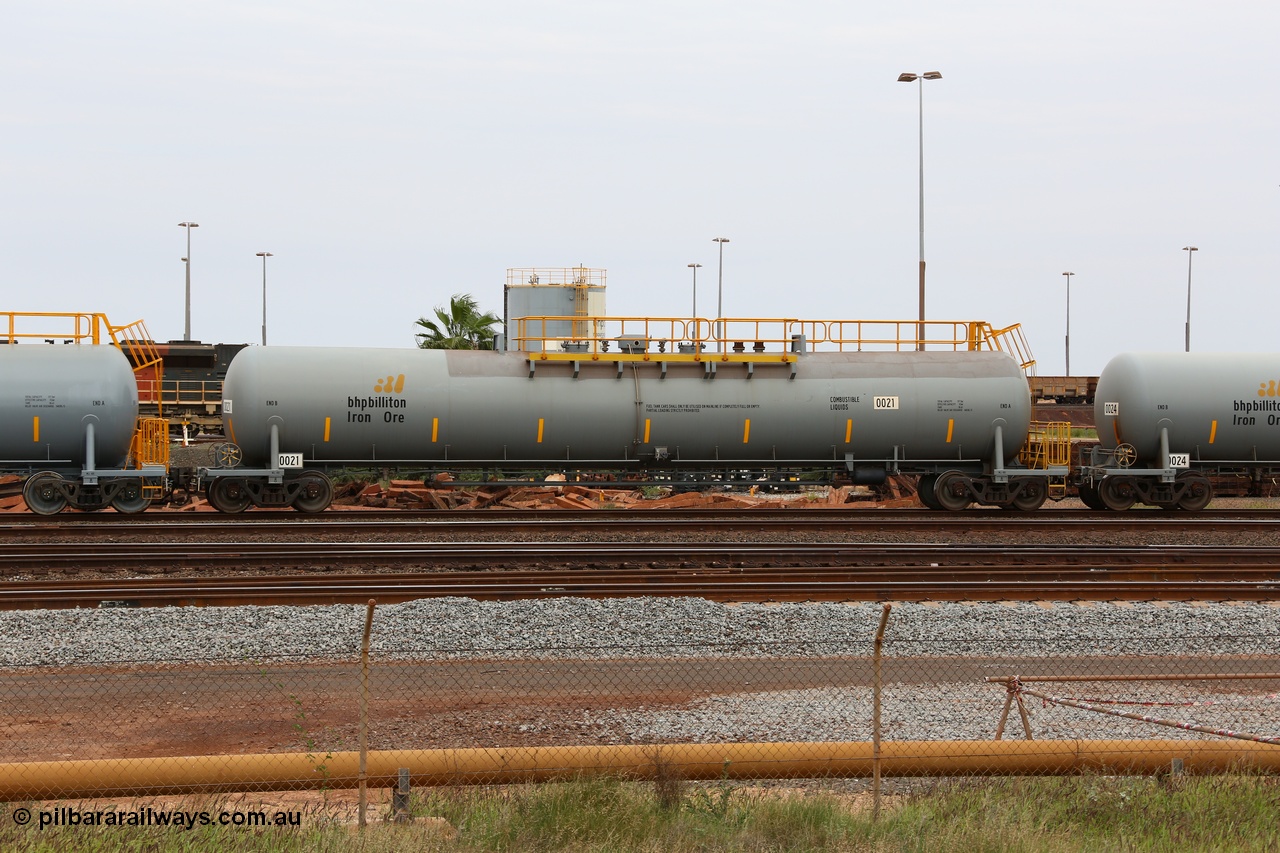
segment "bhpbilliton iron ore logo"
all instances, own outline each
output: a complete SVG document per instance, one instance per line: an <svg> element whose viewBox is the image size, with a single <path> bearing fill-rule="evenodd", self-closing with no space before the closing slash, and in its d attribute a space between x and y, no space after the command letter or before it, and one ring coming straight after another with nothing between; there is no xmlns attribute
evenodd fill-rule
<svg viewBox="0 0 1280 853"><path fill-rule="evenodd" d="M405 374L399 374L397 375L390 375L385 378L380 378L375 382L374 393L402 393L405 381Z"/></svg>

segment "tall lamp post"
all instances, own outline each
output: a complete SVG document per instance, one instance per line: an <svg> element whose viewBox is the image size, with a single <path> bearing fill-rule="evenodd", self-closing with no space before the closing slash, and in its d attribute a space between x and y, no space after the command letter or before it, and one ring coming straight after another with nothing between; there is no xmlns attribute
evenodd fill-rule
<svg viewBox="0 0 1280 853"><path fill-rule="evenodd" d="M190 267L191 247L191 228L199 227L198 223L192 222L182 222L177 224L187 229L187 250L186 255L183 259L185 266L185 310L184 341L191 341L191 271Z"/></svg>
<svg viewBox="0 0 1280 853"><path fill-rule="evenodd" d="M262 258L263 277L262 292L262 345L266 347L267 339L266 330L267 308L266 291L267 293L266 272L266 259L274 255L269 252L260 252L255 255Z"/></svg>
<svg viewBox="0 0 1280 853"><path fill-rule="evenodd" d="M1188 274L1187 297L1187 310L1185 332L1185 352L1190 353L1190 330L1192 269L1191 265L1193 253L1198 250L1198 247L1188 245L1182 249L1188 252Z"/></svg>
<svg viewBox="0 0 1280 853"><path fill-rule="evenodd" d="M924 215L923 158L923 81L941 79L942 75L937 70L921 74L901 73L898 82L912 82L919 81L919 229L920 236L919 281L919 323L917 331L917 349L921 351L925 349L924 341L925 299Z"/></svg>
<svg viewBox="0 0 1280 853"><path fill-rule="evenodd" d="M1071 277L1075 274L1072 272L1065 272L1062 274L1066 279L1066 326L1065 349L1066 354L1065 363L1066 376L1071 376L1070 365L1070 289Z"/></svg>
<svg viewBox="0 0 1280 853"><path fill-rule="evenodd" d="M692 269L693 284L692 305L692 312L691 316L694 321L693 331L690 339L696 343L697 325L697 287L696 283L697 271L702 265L699 263L689 263L687 266Z"/></svg>
<svg viewBox="0 0 1280 853"><path fill-rule="evenodd" d="M731 241L727 238L721 237L717 237L712 239L719 244L718 298L717 317L717 352L723 351L723 326L721 318L723 318L723 245Z"/></svg>

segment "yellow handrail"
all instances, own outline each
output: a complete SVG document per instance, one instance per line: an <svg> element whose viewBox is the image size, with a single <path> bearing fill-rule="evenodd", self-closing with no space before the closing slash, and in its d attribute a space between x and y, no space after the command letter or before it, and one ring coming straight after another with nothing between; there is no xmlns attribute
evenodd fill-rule
<svg viewBox="0 0 1280 853"><path fill-rule="evenodd" d="M997 329L985 321L853 320L808 320L782 318L601 317L574 315L516 317L511 342L517 351L537 353L540 359L562 359L599 358L608 353L651 360L672 359L677 360L790 361L801 351L914 351L920 349L960 351L993 350L1011 354L1025 371L1034 372L1035 363L1019 324Z"/></svg>
<svg viewBox="0 0 1280 853"><path fill-rule="evenodd" d="M50 345L60 341L65 344L114 345L129 358L139 385L139 396L153 399L160 414L161 399L160 392L163 382L163 361L142 319L123 325L112 324L104 313L18 312L0 312L5 329L0 338L0 344L16 345L26 341L40 341ZM135 460L156 458L160 451L153 447L155 425L148 426L140 419L131 447ZM163 432L163 462L135 462L135 464L168 464L167 424ZM149 370L149 379L143 380L142 375Z"/></svg>

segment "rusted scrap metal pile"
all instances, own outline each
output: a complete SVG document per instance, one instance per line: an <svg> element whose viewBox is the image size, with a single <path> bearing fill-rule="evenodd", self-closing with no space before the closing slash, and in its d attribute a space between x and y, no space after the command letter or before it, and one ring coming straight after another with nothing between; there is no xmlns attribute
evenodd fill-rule
<svg viewBox="0 0 1280 853"><path fill-rule="evenodd" d="M747 488L737 491L671 492L670 488L646 491L636 488L596 487L567 483L563 485L530 485L457 484L442 475L429 487L421 480L394 479L384 483L370 483L357 480L336 485L333 508L343 510L376 509L461 510L500 509L531 510L665 509L802 508L844 505L854 509L919 507L913 484L906 478L891 478L877 494L864 487L848 486L799 490L791 493L766 493ZM22 497L22 478L16 475L0 475L0 513L29 511ZM190 494L184 503L152 507L178 511L214 511L201 494Z"/></svg>
<svg viewBox="0 0 1280 853"><path fill-rule="evenodd" d="M346 508L393 508L439 510L505 509L538 510L651 509L823 507L846 504L869 508L885 508L919 506L910 487L891 484L887 499L877 500L863 488L844 486L782 494L753 493L749 490L670 493L666 489L648 498L642 489L602 488L574 484L556 485L501 485L456 486L441 481L438 487L429 487L419 480L391 480L388 485L372 484L357 488L349 485L336 489L335 506Z"/></svg>

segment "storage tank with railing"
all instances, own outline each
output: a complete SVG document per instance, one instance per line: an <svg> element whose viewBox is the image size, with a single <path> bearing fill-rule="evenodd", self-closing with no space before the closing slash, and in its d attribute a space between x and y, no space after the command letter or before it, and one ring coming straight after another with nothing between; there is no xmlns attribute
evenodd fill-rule
<svg viewBox="0 0 1280 853"><path fill-rule="evenodd" d="M594 352L592 342L602 337L600 324L591 318L605 317L605 270L578 266L569 268L512 268L507 270L507 280L504 289L504 344L500 349L528 352ZM533 322L525 318L539 318Z"/></svg>

